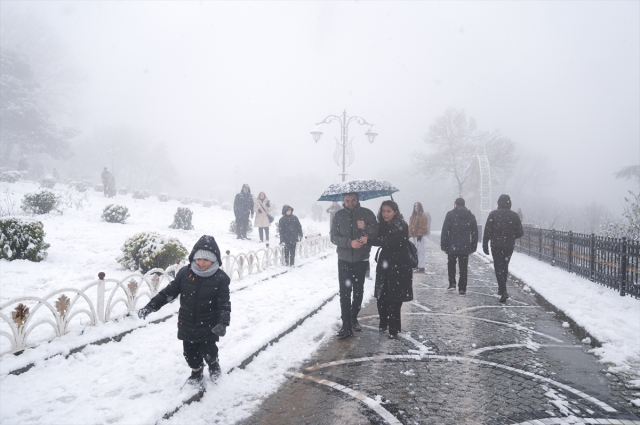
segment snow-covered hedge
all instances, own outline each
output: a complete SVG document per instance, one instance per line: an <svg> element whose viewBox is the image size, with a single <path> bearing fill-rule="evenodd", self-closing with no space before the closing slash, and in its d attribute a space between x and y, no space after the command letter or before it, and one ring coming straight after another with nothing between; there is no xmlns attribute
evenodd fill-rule
<svg viewBox="0 0 640 425"><path fill-rule="evenodd" d="M100 184L97 184L93 186L94 191L99 192L103 192L104 190L104 185Z"/></svg>
<svg viewBox="0 0 640 425"><path fill-rule="evenodd" d="M89 186L82 182L72 181L68 184L73 187L78 191L81 192L85 192L88 190Z"/></svg>
<svg viewBox="0 0 640 425"><path fill-rule="evenodd" d="M231 233L236 233L236 223L234 219L230 224L229 231ZM251 234L253 231L253 225L252 220L249 220L247 230L247 234Z"/></svg>
<svg viewBox="0 0 640 425"><path fill-rule="evenodd" d="M193 203L193 199L189 197L182 197L180 201L182 205L189 205Z"/></svg>
<svg viewBox="0 0 640 425"><path fill-rule="evenodd" d="M54 188L57 182L52 176L44 176L40 181L40 186L46 188L50 189Z"/></svg>
<svg viewBox="0 0 640 425"><path fill-rule="evenodd" d="M34 193L26 194L22 201L21 209L28 213L35 214L46 214L57 208L60 200L53 192L45 190L41 190Z"/></svg>
<svg viewBox="0 0 640 425"><path fill-rule="evenodd" d="M166 237L155 232L142 232L126 240L124 245L121 249L123 254L116 260L125 267L131 270L139 270L144 273L154 268L165 268L186 257L188 252L178 239Z"/></svg>
<svg viewBox="0 0 640 425"><path fill-rule="evenodd" d="M222 204L221 207L222 210L232 210L233 207L231 203L226 202Z"/></svg>
<svg viewBox="0 0 640 425"><path fill-rule="evenodd" d="M38 221L29 219L13 217L0 218L0 258L10 260L25 259L30 261L39 262L47 256L46 250L51 246L44 242L44 237L43 224Z"/></svg>
<svg viewBox="0 0 640 425"><path fill-rule="evenodd" d="M11 170L9 171L5 171L1 173L0 174L0 181L2 182L13 183L21 179L22 175L20 171L17 171Z"/></svg>
<svg viewBox="0 0 640 425"><path fill-rule="evenodd" d="M166 193L162 192L164 193L159 193L157 197L160 202L168 202L170 199L170 195Z"/></svg>
<svg viewBox="0 0 640 425"><path fill-rule="evenodd" d="M206 200L202 202L202 206L208 208L212 206L212 202L208 200Z"/></svg>
<svg viewBox="0 0 640 425"><path fill-rule="evenodd" d="M176 212L174 216L174 222L168 227L175 229L193 230L192 220L193 212L189 208L185 208L179 207Z"/></svg>
<svg viewBox="0 0 640 425"><path fill-rule="evenodd" d="M118 194L123 195L127 195L128 193L128 189L126 188L119 188L121 189L117 189Z"/></svg>
<svg viewBox="0 0 640 425"><path fill-rule="evenodd" d="M148 191L144 190L137 190L133 192L132 197L132 198L137 199L145 199L149 197L150 195Z"/></svg>
<svg viewBox="0 0 640 425"><path fill-rule="evenodd" d="M112 204L105 207L102 214L102 219L107 222L114 223L119 223L123 224L129 216L128 209L124 206Z"/></svg>

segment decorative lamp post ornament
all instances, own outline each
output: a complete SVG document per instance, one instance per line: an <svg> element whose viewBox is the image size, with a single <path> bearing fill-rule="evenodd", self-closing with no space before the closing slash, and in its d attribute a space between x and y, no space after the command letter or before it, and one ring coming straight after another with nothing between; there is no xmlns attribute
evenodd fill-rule
<svg viewBox="0 0 640 425"><path fill-rule="evenodd" d="M365 134L368 138L369 142L372 143L374 142L375 138L377 135L377 133L373 132L371 128Z"/></svg>
<svg viewBox="0 0 640 425"><path fill-rule="evenodd" d="M316 126L312 132L311 133L314 141L317 143L320 139L323 133L321 132L317 126Z"/></svg>

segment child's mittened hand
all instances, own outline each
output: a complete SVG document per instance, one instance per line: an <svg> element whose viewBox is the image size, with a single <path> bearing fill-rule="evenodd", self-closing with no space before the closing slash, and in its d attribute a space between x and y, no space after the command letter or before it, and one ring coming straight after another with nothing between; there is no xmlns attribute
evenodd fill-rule
<svg viewBox="0 0 640 425"><path fill-rule="evenodd" d="M144 307L138 311L138 316L139 318L144 320L146 317L150 312L148 308Z"/></svg>
<svg viewBox="0 0 640 425"><path fill-rule="evenodd" d="M225 336L226 332L226 326L225 326L221 324L217 324L212 330L212 332L220 337L221 337Z"/></svg>

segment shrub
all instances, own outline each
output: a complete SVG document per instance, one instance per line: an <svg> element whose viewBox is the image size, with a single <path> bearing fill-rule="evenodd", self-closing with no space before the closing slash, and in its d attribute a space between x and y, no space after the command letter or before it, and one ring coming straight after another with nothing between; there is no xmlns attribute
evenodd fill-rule
<svg viewBox="0 0 640 425"><path fill-rule="evenodd" d="M57 182L56 181L52 176L44 176L40 181L40 185L43 187L51 189L55 186Z"/></svg>
<svg viewBox="0 0 640 425"><path fill-rule="evenodd" d="M231 233L236 233L236 223L234 219L230 224L229 231ZM253 232L253 224L251 220L249 220L247 229L247 233L250 234Z"/></svg>
<svg viewBox="0 0 640 425"><path fill-rule="evenodd" d="M189 208L185 208L179 207L176 212L174 216L174 222L168 227L175 229L193 230L192 220L193 212Z"/></svg>
<svg viewBox="0 0 640 425"><path fill-rule="evenodd" d="M144 190L137 190L133 192L132 197L132 198L137 199L145 199L149 197L150 195L148 191Z"/></svg>
<svg viewBox="0 0 640 425"><path fill-rule="evenodd" d="M232 210L232 204L226 202L222 204L221 207L222 210Z"/></svg>
<svg viewBox="0 0 640 425"><path fill-rule="evenodd" d="M51 246L44 242L44 237L43 224L38 221L22 218L6 217L0 219L0 258L10 260L24 259L30 261L39 262L47 256L46 250Z"/></svg>
<svg viewBox="0 0 640 425"><path fill-rule="evenodd" d="M203 204L204 201L200 198L194 198L193 201L194 202L197 204Z"/></svg>
<svg viewBox="0 0 640 425"><path fill-rule="evenodd" d="M117 189L118 194L125 195L129 194L128 193L128 189L126 188L119 188L121 189Z"/></svg>
<svg viewBox="0 0 640 425"><path fill-rule="evenodd" d="M220 204L218 200L212 199L208 201L210 202L212 206L219 206L219 204Z"/></svg>
<svg viewBox="0 0 640 425"><path fill-rule="evenodd" d="M154 232L143 232L135 235L125 241L124 245L121 249L123 254L116 260L125 267L132 270L139 270L145 273L154 268L165 268L186 257L188 252L178 239L166 237Z"/></svg>
<svg viewBox="0 0 640 425"><path fill-rule="evenodd" d="M189 197L182 197L180 201L182 205L188 205L192 203L193 203L193 199Z"/></svg>
<svg viewBox="0 0 640 425"><path fill-rule="evenodd" d="M99 192L103 192L104 190L104 185L100 184L97 184L93 186L94 191Z"/></svg>
<svg viewBox="0 0 640 425"><path fill-rule="evenodd" d="M204 207L208 208L212 206L212 202L207 200L202 202L203 207Z"/></svg>
<svg viewBox="0 0 640 425"><path fill-rule="evenodd" d="M170 199L170 195L169 195L166 193L161 193L157 195L159 202L168 202Z"/></svg>
<svg viewBox="0 0 640 425"><path fill-rule="evenodd" d="M107 222L112 223L119 223L123 224L129 216L128 210L125 206L117 205L112 204L105 207L102 214L102 219Z"/></svg>
<svg viewBox="0 0 640 425"><path fill-rule="evenodd" d="M60 200L52 191L42 190L37 192L25 195L22 201L21 209L28 213L37 214L46 214L57 208Z"/></svg>
<svg viewBox="0 0 640 425"><path fill-rule="evenodd" d="M0 173L0 181L2 182L13 183L21 179L22 175L23 174L19 171L9 170L11 171L7 171Z"/></svg>
<svg viewBox="0 0 640 425"><path fill-rule="evenodd" d="M81 182L72 181L68 184L73 187L78 191L81 192L85 192L88 190L88 186Z"/></svg>

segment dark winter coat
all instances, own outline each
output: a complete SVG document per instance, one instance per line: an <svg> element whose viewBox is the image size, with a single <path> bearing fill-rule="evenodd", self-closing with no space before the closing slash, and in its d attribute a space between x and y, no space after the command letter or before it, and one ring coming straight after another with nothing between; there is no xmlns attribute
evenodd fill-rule
<svg viewBox="0 0 640 425"><path fill-rule="evenodd" d="M468 255L476 251L478 240L478 231L476 217L464 206L459 205L447 213L442 229L441 236L441 249L450 255Z"/></svg>
<svg viewBox="0 0 640 425"><path fill-rule="evenodd" d="M242 191L235 196L234 203L234 215L238 218L248 219L253 211L254 205L254 200L251 194L249 186L245 184L243 186L243 190L245 187L249 190L246 194Z"/></svg>
<svg viewBox="0 0 640 425"><path fill-rule="evenodd" d="M280 243L284 243L290 245L301 241L303 236L302 227L297 216L293 215L293 208L287 205L284 205L282 211L282 216L279 220L278 225ZM289 208L292 212L291 216L286 214L286 213Z"/></svg>
<svg viewBox="0 0 640 425"><path fill-rule="evenodd" d="M371 247L370 241L366 245L359 249L352 248L350 242L358 239L366 233L370 239L378 236L378 224L374 213L369 209L361 207L359 202L353 211L345 207L336 212L331 224L331 228L330 232L331 242L337 246L338 259L350 262L364 261L369 258ZM357 220L363 220L365 224L365 230L357 228Z"/></svg>
<svg viewBox="0 0 640 425"><path fill-rule="evenodd" d="M491 247L509 248L515 246L515 240L522 237L524 234L522 223L517 213L511 210L511 201L509 195L501 195L498 201L498 209L490 212L488 216L483 235L483 249L488 252L489 242L491 240Z"/></svg>
<svg viewBox="0 0 640 425"><path fill-rule="evenodd" d="M216 324L229 325L231 308L229 287L230 278L222 269L218 269L211 277L200 277L194 273L190 265L183 268L177 273L176 277L168 286L153 297L146 307L156 311L169 302L180 296L180 308L178 318L178 339L193 342L218 341L219 337L211 331ZM219 248L213 236L204 235L194 246L189 257L189 264L193 263L193 258L196 252L201 249L213 252L218 259L218 264L222 265Z"/></svg>
<svg viewBox="0 0 640 425"><path fill-rule="evenodd" d="M375 298L383 296L385 300L392 302L404 302L413 300L412 280L413 272L410 261L408 244L411 243L408 238L408 225L404 220L396 216L389 223L383 222L379 223L378 237L368 239L372 245L382 247L377 258L375 289Z"/></svg>

